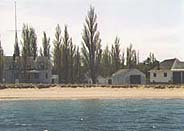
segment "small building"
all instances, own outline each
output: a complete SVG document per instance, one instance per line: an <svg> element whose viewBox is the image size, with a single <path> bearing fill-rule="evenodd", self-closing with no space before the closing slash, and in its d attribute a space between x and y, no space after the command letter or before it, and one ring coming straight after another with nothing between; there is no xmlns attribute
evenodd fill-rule
<svg viewBox="0 0 184 131"><path fill-rule="evenodd" d="M52 75L52 84L58 84L59 82L59 76L57 75Z"/></svg>
<svg viewBox="0 0 184 131"><path fill-rule="evenodd" d="M23 59L23 57L19 57L13 58L13 56L4 56L4 62L3 60L4 65L3 72L3 82L6 83L51 83L52 73L52 66L50 61L47 57L41 56L36 57L35 61L33 58L34 57L27 57L26 60L26 65Z"/></svg>
<svg viewBox="0 0 184 131"><path fill-rule="evenodd" d="M167 83L180 84L184 84L184 62L182 62L179 60L175 58L173 59L169 59L162 61L159 65L155 67L151 70L149 71L150 73L150 82L153 83L164 83L169 84Z"/></svg>
<svg viewBox="0 0 184 131"><path fill-rule="evenodd" d="M108 84L108 78L104 78L104 77L99 75L97 78L97 84Z"/></svg>
<svg viewBox="0 0 184 131"><path fill-rule="evenodd" d="M112 82L113 85L117 85L128 84L145 84L146 82L146 78L145 74L140 71L137 69L122 69L113 74L111 78Z"/></svg>
<svg viewBox="0 0 184 131"><path fill-rule="evenodd" d="M173 74L171 68L172 70L173 65L176 61L180 61L177 59L169 59L162 61L159 65L155 66L152 70L149 71L150 75L150 83L172 83L173 79L172 81L173 77Z"/></svg>
<svg viewBox="0 0 184 131"><path fill-rule="evenodd" d="M96 84L108 84L108 79L110 78L104 78L103 76L99 75L96 80ZM92 84L92 79L86 74L85 76L84 83L91 84Z"/></svg>

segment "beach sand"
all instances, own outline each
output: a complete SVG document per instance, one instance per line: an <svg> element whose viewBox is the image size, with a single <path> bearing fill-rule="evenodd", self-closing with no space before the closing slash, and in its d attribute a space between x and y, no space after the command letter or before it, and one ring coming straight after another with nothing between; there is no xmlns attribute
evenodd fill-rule
<svg viewBox="0 0 184 131"><path fill-rule="evenodd" d="M0 90L0 100L66 100L85 99L184 99L184 88L163 89L143 88L103 88L99 87L91 88L67 88L51 87L53 88L41 89L35 89L37 88L31 89L8 89Z"/></svg>

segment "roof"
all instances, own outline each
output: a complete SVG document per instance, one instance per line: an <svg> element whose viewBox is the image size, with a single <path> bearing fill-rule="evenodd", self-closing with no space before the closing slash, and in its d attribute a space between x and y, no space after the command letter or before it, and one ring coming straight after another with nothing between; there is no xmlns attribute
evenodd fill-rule
<svg viewBox="0 0 184 131"><path fill-rule="evenodd" d="M173 59L167 59L163 61L159 64L159 69L158 66L156 66L151 70L159 70L157 69L162 70L170 70L173 66L173 65L176 61L180 61L179 60L175 58Z"/></svg>
<svg viewBox="0 0 184 131"><path fill-rule="evenodd" d="M119 75L126 74L132 71L136 71L135 70L140 72L143 73L137 69L133 68L135 69L122 69L118 71L111 75L114 76Z"/></svg>
<svg viewBox="0 0 184 131"><path fill-rule="evenodd" d="M184 70L184 62L176 61L173 65L172 70Z"/></svg>
<svg viewBox="0 0 184 131"><path fill-rule="evenodd" d="M112 74L112 76L118 75L121 74L125 74L129 72L129 71L133 69L122 69Z"/></svg>

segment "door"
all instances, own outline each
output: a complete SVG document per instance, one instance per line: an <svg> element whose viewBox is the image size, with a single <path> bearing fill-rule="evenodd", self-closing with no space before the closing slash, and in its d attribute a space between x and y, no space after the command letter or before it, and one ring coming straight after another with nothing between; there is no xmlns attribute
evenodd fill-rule
<svg viewBox="0 0 184 131"><path fill-rule="evenodd" d="M176 84L181 84L182 81L181 76L181 72L173 72L173 83Z"/></svg>
<svg viewBox="0 0 184 131"><path fill-rule="evenodd" d="M130 78L130 84L141 84L141 75L131 75Z"/></svg>

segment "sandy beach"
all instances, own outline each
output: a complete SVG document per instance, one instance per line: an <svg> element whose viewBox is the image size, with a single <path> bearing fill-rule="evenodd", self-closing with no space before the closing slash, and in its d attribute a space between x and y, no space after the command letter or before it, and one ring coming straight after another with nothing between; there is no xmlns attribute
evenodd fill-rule
<svg viewBox="0 0 184 131"><path fill-rule="evenodd" d="M183 88L163 89L143 88L103 88L99 87L91 88L67 88L51 87L53 88L41 89L35 89L37 88L31 89L8 89L0 90L0 100L66 100L85 99L184 99L184 90Z"/></svg>

